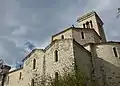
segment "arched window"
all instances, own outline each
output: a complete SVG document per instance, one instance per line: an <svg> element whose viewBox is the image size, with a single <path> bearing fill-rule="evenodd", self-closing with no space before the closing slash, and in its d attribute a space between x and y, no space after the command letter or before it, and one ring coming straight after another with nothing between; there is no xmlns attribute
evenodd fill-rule
<svg viewBox="0 0 120 86"><path fill-rule="evenodd" d="M20 80L22 76L22 72L20 72L19 80Z"/></svg>
<svg viewBox="0 0 120 86"><path fill-rule="evenodd" d="M84 34L85 33L81 32L81 38L84 39Z"/></svg>
<svg viewBox="0 0 120 86"><path fill-rule="evenodd" d="M64 39L64 35L61 35L61 38Z"/></svg>
<svg viewBox="0 0 120 86"><path fill-rule="evenodd" d="M83 24L83 28L85 28L85 24Z"/></svg>
<svg viewBox="0 0 120 86"><path fill-rule="evenodd" d="M93 28L93 25L91 19L90 22L91 28Z"/></svg>
<svg viewBox="0 0 120 86"><path fill-rule="evenodd" d="M90 28L89 23L87 20L86 24L87 28Z"/></svg>
<svg viewBox="0 0 120 86"><path fill-rule="evenodd" d="M113 50L115 57L118 57L117 51L115 47L114 46Z"/></svg>
<svg viewBox="0 0 120 86"><path fill-rule="evenodd" d="M33 62L33 69L37 68L36 67L36 59L34 59Z"/></svg>
<svg viewBox="0 0 120 86"><path fill-rule="evenodd" d="M54 53L55 55L55 62L59 61L58 60L58 51L56 49Z"/></svg>
<svg viewBox="0 0 120 86"><path fill-rule="evenodd" d="M34 79L32 79L31 82L31 86L34 86Z"/></svg>

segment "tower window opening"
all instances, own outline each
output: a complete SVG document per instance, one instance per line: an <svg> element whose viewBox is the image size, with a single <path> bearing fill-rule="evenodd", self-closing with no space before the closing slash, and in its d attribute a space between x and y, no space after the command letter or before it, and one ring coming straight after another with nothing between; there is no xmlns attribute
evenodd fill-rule
<svg viewBox="0 0 120 86"><path fill-rule="evenodd" d="M90 22L91 28L93 28L93 25L91 19Z"/></svg>
<svg viewBox="0 0 120 86"><path fill-rule="evenodd" d="M118 57L117 51L115 47L114 46L113 50L115 57Z"/></svg>
<svg viewBox="0 0 120 86"><path fill-rule="evenodd" d="M58 51L56 49L54 53L55 55L55 62L59 61L58 60Z"/></svg>
<svg viewBox="0 0 120 86"><path fill-rule="evenodd" d="M34 79L32 79L31 82L31 86L34 86Z"/></svg>
<svg viewBox="0 0 120 86"><path fill-rule="evenodd" d="M90 28L89 23L87 20L86 24L87 28Z"/></svg>
<svg viewBox="0 0 120 86"><path fill-rule="evenodd" d="M81 32L81 38L84 39L84 34L85 33Z"/></svg>
<svg viewBox="0 0 120 86"><path fill-rule="evenodd" d="M34 59L33 62L33 69L37 68L36 67L36 59Z"/></svg>
<svg viewBox="0 0 120 86"><path fill-rule="evenodd" d="M83 24L83 28L85 28L85 24Z"/></svg>
<svg viewBox="0 0 120 86"><path fill-rule="evenodd" d="M64 39L64 35L62 35L61 38Z"/></svg>

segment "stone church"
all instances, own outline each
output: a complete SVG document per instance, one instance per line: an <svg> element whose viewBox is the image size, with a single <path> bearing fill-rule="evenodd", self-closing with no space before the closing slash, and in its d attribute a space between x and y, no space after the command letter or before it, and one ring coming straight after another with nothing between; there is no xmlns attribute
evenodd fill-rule
<svg viewBox="0 0 120 86"><path fill-rule="evenodd" d="M49 75L54 76L59 74L63 72L63 69L67 67L69 69L73 68L74 70L75 65L76 65L78 69L85 73L90 79L92 78L98 82L100 86L120 86L120 42L108 41L106 39L103 27L103 22L97 14L97 13L93 11L91 12L86 14L82 16L77 19L77 25L68 28L52 36L51 41L51 43L43 49L36 49L32 50L32 52L23 59L24 65L23 63L23 67L20 68L12 71L9 71L10 67L6 65L4 68L6 70L2 79L1 77L1 84L5 86L34 86L34 74L37 73L41 76L44 75Z"/></svg>

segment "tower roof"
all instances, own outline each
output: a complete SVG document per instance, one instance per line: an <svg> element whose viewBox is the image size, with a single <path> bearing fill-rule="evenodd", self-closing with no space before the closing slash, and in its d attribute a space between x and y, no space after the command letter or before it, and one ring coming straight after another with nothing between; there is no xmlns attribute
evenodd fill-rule
<svg viewBox="0 0 120 86"><path fill-rule="evenodd" d="M95 16L99 19L102 24L104 23L102 21L95 11L91 11L93 12L90 12L82 16L77 19L77 22L80 22L86 19L92 17L90 16Z"/></svg>

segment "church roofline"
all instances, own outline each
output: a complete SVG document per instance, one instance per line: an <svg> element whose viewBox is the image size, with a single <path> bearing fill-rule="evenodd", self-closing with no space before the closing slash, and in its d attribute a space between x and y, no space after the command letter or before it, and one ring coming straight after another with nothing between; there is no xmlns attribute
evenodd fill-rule
<svg viewBox="0 0 120 86"><path fill-rule="evenodd" d="M62 31L61 31L56 34L53 35L52 38L60 34L69 30L73 28L74 27L70 27L66 29Z"/></svg>
<svg viewBox="0 0 120 86"><path fill-rule="evenodd" d="M83 46L94 45L103 45L108 44L112 44L117 43L115 44L120 44L120 42L112 41L107 41L109 42L105 42L95 43L88 43L83 45Z"/></svg>
<svg viewBox="0 0 120 86"><path fill-rule="evenodd" d="M23 62L28 58L37 50L45 51L43 50L45 49L34 49L25 57L24 57L23 61L22 59Z"/></svg>
<svg viewBox="0 0 120 86"><path fill-rule="evenodd" d="M44 51L48 50L54 43L59 41L66 40L73 40L70 38L66 38L68 39L57 39L53 41L46 47L45 47Z"/></svg>
<svg viewBox="0 0 120 86"><path fill-rule="evenodd" d="M72 30L76 29L89 30L93 30L100 39L101 39L101 38L94 29L88 28L84 28L74 27L70 27L66 29L52 36L52 40L53 38L54 37L58 35L67 31L71 29L74 29Z"/></svg>
<svg viewBox="0 0 120 86"><path fill-rule="evenodd" d="M108 44L112 44L117 43L115 44L120 44L120 42L113 41L109 41L107 42L95 43L95 45L99 45Z"/></svg>
<svg viewBox="0 0 120 86"><path fill-rule="evenodd" d="M89 53L90 55L90 52L88 51L81 45L76 41L73 39L70 38L66 39L59 39L55 40L45 48L45 51L49 49L55 42L65 40L69 40L73 41L73 43L77 44L77 45L85 50L85 52Z"/></svg>
<svg viewBox="0 0 120 86"><path fill-rule="evenodd" d="M93 12L90 12L82 16L77 19L77 22L79 22L83 21L88 18L95 15L96 17L97 15L97 17L100 21L103 25L104 24L102 20L100 18L95 11L91 11Z"/></svg>
<svg viewBox="0 0 120 86"><path fill-rule="evenodd" d="M9 74L20 70L24 68L22 67L20 68L18 68L13 70L8 73Z"/></svg>
<svg viewBox="0 0 120 86"><path fill-rule="evenodd" d="M53 43L50 43L47 47L46 45L45 49L34 49L21 61L25 62L23 61L27 60L27 58L29 58L36 50L40 50L44 52L50 48L56 41L67 40L73 40L69 38L67 39L58 39L51 42Z"/></svg>

